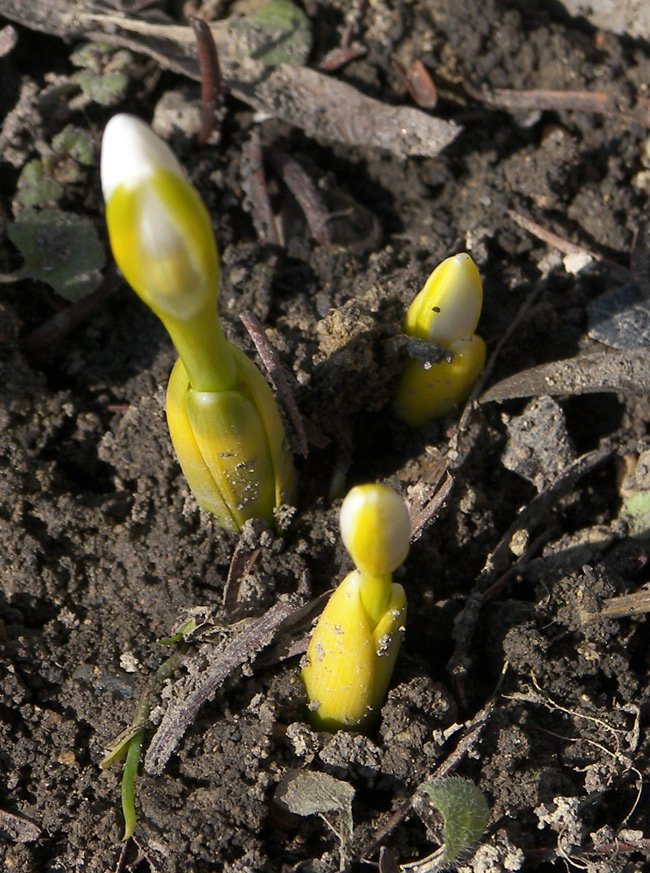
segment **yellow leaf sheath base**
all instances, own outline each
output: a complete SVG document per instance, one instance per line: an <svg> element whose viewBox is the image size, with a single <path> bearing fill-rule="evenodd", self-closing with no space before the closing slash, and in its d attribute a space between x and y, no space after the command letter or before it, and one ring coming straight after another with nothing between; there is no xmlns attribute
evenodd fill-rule
<svg viewBox="0 0 650 873"><path fill-rule="evenodd" d="M293 488L293 465L285 446L283 426L269 386L255 365L236 347L230 346L236 365L238 378L233 390L213 392L197 392L192 389L184 363L179 359L172 370L167 390L167 418L171 439L185 477L200 506L217 517L218 523L227 530L239 530L248 518L261 518L273 525L273 512L276 507L291 501Z"/></svg>
<svg viewBox="0 0 650 873"><path fill-rule="evenodd" d="M314 632L307 654L307 664L302 671L302 677L310 702L310 716L313 726L320 730L333 731L342 729L362 730L370 726L378 715L387 691L399 649L406 615L406 599L403 586L390 582L390 577L368 577L356 569L346 577L329 600ZM367 586L385 586L386 607L378 623L373 622L364 606L363 589ZM377 601L383 598L376 593L364 599Z"/></svg>
<svg viewBox="0 0 650 873"><path fill-rule="evenodd" d="M486 348L484 342L477 334L451 343L447 348L453 355L453 360L436 363L426 370L416 359L409 361L400 379L393 403L393 412L410 427L420 428L429 421L455 411L469 396L476 380L484 368L486 357Z"/></svg>

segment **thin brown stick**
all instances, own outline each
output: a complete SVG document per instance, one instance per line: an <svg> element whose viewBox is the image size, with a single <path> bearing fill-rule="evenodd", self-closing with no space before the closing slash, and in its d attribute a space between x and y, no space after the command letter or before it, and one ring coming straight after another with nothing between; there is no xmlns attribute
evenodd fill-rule
<svg viewBox="0 0 650 873"><path fill-rule="evenodd" d="M274 150L270 155L270 161L282 178L302 209L313 237L321 245L331 244L332 238L329 212L323 199L309 176L300 164L288 155L278 150Z"/></svg>
<svg viewBox="0 0 650 873"><path fill-rule="evenodd" d="M240 591L242 583L250 573L261 552L261 545L251 549L248 543L239 542L232 556L224 589L223 600L224 609L230 613L240 602Z"/></svg>
<svg viewBox="0 0 650 873"><path fill-rule="evenodd" d="M514 210L507 210L507 214L521 227L548 245L565 254L583 254L607 266L615 277L624 282L630 281L631 275L629 270L592 250L563 238L524 215Z"/></svg>
<svg viewBox="0 0 650 873"><path fill-rule="evenodd" d="M244 146L244 173L246 177L246 186L251 205L253 225L261 242L280 247L280 242L269 197L264 166L262 145L259 130L256 126L252 131L249 139Z"/></svg>
<svg viewBox="0 0 650 873"><path fill-rule="evenodd" d="M269 342L262 324L254 313L248 310L240 313L240 318L252 339L280 399L295 430L299 443L299 451L305 458L308 453L308 445L302 419L277 353Z"/></svg>
<svg viewBox="0 0 650 873"><path fill-rule="evenodd" d="M355 0L347 17L345 30L342 39L342 46L345 48L351 45L352 41L359 31L362 20L369 5L369 0Z"/></svg>
<svg viewBox="0 0 650 873"><path fill-rule="evenodd" d="M367 48L359 43L353 43L349 46L345 47L340 47L333 49L324 56L318 64L318 69L325 72L335 72L348 63L359 58L364 56L367 52Z"/></svg>
<svg viewBox="0 0 650 873"><path fill-rule="evenodd" d="M206 145L215 127L217 110L221 102L223 91L222 79L217 50L211 30L206 21L197 17L190 17L189 20L197 45L198 60L201 79L201 116L202 124L198 139L199 145Z"/></svg>
<svg viewBox="0 0 650 873"><path fill-rule="evenodd" d="M650 99L637 96L631 108L618 106L615 98L604 92L549 90L522 90L477 88L466 79L463 84L466 91L472 98L491 107L517 111L534 109L558 111L567 110L599 114L650 127Z"/></svg>
<svg viewBox="0 0 650 873"><path fill-rule="evenodd" d="M415 542L421 536L424 531L439 515L447 501L453 488L454 483L454 479L445 468L441 480L437 484L437 489L433 496L423 508L417 516L411 523L411 542Z"/></svg>
<svg viewBox="0 0 650 873"><path fill-rule="evenodd" d="M24 338L23 347L27 352L36 354L56 348L74 329L97 312L115 292L119 286L117 268L112 264L108 269L100 285L95 291L73 304L58 312Z"/></svg>
<svg viewBox="0 0 650 873"><path fill-rule="evenodd" d="M643 220L636 229L634 241L631 254L630 272L646 297L650 298L650 222Z"/></svg>

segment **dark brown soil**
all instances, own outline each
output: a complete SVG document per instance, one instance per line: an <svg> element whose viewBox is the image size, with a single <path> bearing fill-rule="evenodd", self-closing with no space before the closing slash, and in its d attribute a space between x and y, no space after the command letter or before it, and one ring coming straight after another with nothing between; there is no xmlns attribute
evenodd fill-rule
<svg viewBox="0 0 650 873"><path fill-rule="evenodd" d="M403 358L398 336L405 308L437 262L457 251L470 250L484 278L485 303L479 331L493 351L532 291L539 292L501 349L489 383L531 367L603 347L588 336L587 304L618 282L604 262L575 274L565 271L561 254L519 227L506 211L520 212L555 233L627 267L649 193L647 129L622 118L575 111L493 109L466 95L463 74L477 87L604 91L623 107L648 92L650 49L647 43L596 31L585 19L569 19L559 5L491 0L376 0L366 13L359 37L368 53L332 75L385 103L412 103L391 61L425 61L439 88L438 116L460 123L464 130L438 158L397 158L387 151L314 141L280 120L257 120L248 106L228 95L220 143L203 149L179 135L173 144L209 204L223 258L222 312L231 338L252 350L236 313L249 308L261 316L289 374L310 440L309 457L298 460L301 484L298 511L284 540L252 526L240 537L223 533L197 508L171 451L164 419L164 389L175 354L161 326L119 279L108 301L66 336L32 337L61 304L41 282L11 281L0 292L0 786L0 855L6 871L158 871L331 871L339 869L339 839L320 817L286 816L273 800L277 784L292 770L327 772L355 788L350 869L362 869L361 854L379 834L401 864L426 856L435 846L415 813L393 826L390 818L428 778L452 765L486 792L493 813L483 842L464 871L543 871L570 867L630 873L646 869L650 807L642 789L648 767L649 638L642 597L650 578L647 542L632 538L621 514L623 477L650 446L647 399L630 393L599 393L479 405L456 440L457 415L413 433L392 418L387 406ZM137 779L137 837L121 858L120 767L100 771L103 752L132 719L139 696L168 652L159 643L196 607L205 607L215 625L257 617L287 595L304 604L331 588L351 568L337 531L340 496L354 483L378 479L395 485L417 514L447 465L456 479L447 507L414 545L400 578L410 599L406 638L379 725L371 736L315 734L308 726L299 677L299 657L273 645L232 672L196 717L161 774ZM0 175L1 271L13 274L22 260L7 238L20 169L69 122L89 130L95 144L114 110L132 111L149 120L163 93L179 88L196 101L197 85L137 55L124 101L114 108L68 104L73 44L17 25L18 44L0 59L0 111L15 127ZM257 124L265 147L280 147L374 215L347 244L317 245L299 223L279 255L258 241L244 197L242 148ZM315 36L314 63L339 42L347 2L306 3ZM105 240L98 175L94 165L82 183L68 183L61 207L92 219ZM238 612L224 611L224 590L234 550L249 554L261 549L240 587ZM190 642L177 676L182 679L238 630L232 628L212 640ZM145 743L150 741L174 688L156 702ZM34 85L20 120L9 115L29 85ZM637 592L642 600L617 610L615 598ZM37 97L55 84L61 91L46 104Z"/></svg>

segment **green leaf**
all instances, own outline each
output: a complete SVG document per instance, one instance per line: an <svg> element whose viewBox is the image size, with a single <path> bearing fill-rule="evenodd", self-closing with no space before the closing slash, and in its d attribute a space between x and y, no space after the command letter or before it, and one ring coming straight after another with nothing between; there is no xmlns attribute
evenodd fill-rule
<svg viewBox="0 0 650 873"><path fill-rule="evenodd" d="M444 825L444 853L441 859L441 867L453 864L471 852L481 837L489 821L490 811L486 798L480 789L470 780L457 776L453 776L424 784L420 787L428 794L437 810L442 814Z"/></svg>
<svg viewBox="0 0 650 873"><path fill-rule="evenodd" d="M89 133L81 128L68 124L63 130L52 139L52 146L55 152L60 155L65 155L84 165L92 165L95 161L95 148Z"/></svg>
<svg viewBox="0 0 650 873"><path fill-rule="evenodd" d="M72 76L72 80L78 83L84 93L94 102L104 106L110 106L119 103L123 98L129 83L128 68L133 60L133 55L125 50L116 50L104 42L85 44L71 55L72 64L82 69Z"/></svg>
<svg viewBox="0 0 650 873"><path fill-rule="evenodd" d="M20 251L25 263L17 275L21 278L30 278L45 282L68 301L75 302L95 290L101 281L101 270L105 263L105 251L92 222L85 218L51 209L42 211L26 210L19 214L16 221L8 227L9 238Z"/></svg>
<svg viewBox="0 0 650 873"><path fill-rule="evenodd" d="M270 0L256 12L233 22L232 27L238 34L242 40L240 51L258 62L271 66L283 63L302 65L307 61L311 48L311 27L309 19L303 11L289 0Z"/></svg>
<svg viewBox="0 0 650 873"><path fill-rule="evenodd" d="M626 519L628 523L630 535L636 539L650 539L650 491L639 491L630 495L625 501L621 513Z"/></svg>
<svg viewBox="0 0 650 873"><path fill-rule="evenodd" d="M63 186L51 178L46 167L41 159L33 159L23 166L17 185L17 200L24 206L31 207L58 201L63 196L64 190Z"/></svg>
<svg viewBox="0 0 650 873"><path fill-rule="evenodd" d="M127 74L117 71L99 76L91 71L87 70L81 70L72 77L79 85L84 94L92 101L103 106L110 106L115 105L123 99L129 83L129 78Z"/></svg>

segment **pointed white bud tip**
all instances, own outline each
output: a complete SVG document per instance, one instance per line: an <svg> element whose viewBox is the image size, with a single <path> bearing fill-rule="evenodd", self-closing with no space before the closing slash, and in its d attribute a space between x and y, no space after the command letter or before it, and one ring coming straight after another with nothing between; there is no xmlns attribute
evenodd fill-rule
<svg viewBox="0 0 650 873"><path fill-rule="evenodd" d="M121 184L134 185L161 169L165 169L185 179L183 169L166 143L156 135L146 123L134 116L122 113L112 117L106 126L102 141L100 168L102 190L106 203Z"/></svg>

